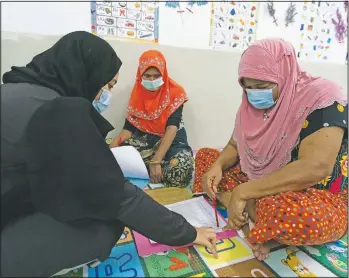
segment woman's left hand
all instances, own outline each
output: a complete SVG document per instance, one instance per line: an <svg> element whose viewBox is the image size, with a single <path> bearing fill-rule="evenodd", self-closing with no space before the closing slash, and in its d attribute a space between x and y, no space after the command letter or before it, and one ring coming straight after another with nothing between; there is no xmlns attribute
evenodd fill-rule
<svg viewBox="0 0 349 278"><path fill-rule="evenodd" d="M243 184L242 184L233 190L227 211L228 215L228 224L227 228L237 228L241 229L247 223L248 219L245 218L244 213L245 208L247 203L247 201L242 199L240 194L241 186L243 186Z"/></svg>
<svg viewBox="0 0 349 278"><path fill-rule="evenodd" d="M150 175L150 182L153 183L158 184L156 183L161 183L162 179L162 171L161 164L151 164L149 165Z"/></svg>

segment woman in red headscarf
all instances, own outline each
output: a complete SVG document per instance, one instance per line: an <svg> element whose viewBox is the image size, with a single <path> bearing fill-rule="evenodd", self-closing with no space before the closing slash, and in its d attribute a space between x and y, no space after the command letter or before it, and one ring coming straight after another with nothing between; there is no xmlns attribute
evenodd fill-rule
<svg viewBox="0 0 349 278"><path fill-rule="evenodd" d="M127 110L126 118L124 127L119 136L114 139L109 147L115 147L119 145L132 145L139 151L149 171L150 177L152 183L162 183L168 186L177 186L184 187L188 185L192 178L194 161L191 149L187 141L187 135L183 125L182 116L183 107L188 98L183 88L169 77L167 71L165 58L159 51L153 50L144 52L139 60L139 66L135 84L131 94Z"/></svg>
<svg viewBox="0 0 349 278"><path fill-rule="evenodd" d="M229 226L245 230L256 255L261 261L267 257L269 251L263 243L273 239L288 245L317 245L337 240L346 234L348 222L347 209L347 190L348 184L347 165L348 145L347 124L348 114L346 97L339 86L333 82L319 77L314 77L300 69L294 49L289 43L279 39L265 39L256 42L243 53L239 67L239 82L243 90L241 104L237 113L233 136L222 152L210 149L201 149L196 156L194 191L206 191L211 197L216 196L228 209ZM248 235L248 217L255 225Z"/></svg>

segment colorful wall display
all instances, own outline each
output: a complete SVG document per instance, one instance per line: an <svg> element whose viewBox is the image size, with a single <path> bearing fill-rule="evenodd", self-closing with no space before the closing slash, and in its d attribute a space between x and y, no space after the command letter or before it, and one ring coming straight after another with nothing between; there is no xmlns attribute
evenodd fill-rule
<svg viewBox="0 0 349 278"><path fill-rule="evenodd" d="M212 2L211 28L210 45L214 48L240 49L243 50L247 48L256 38L256 28L257 22L258 2L250 1L252 2Z"/></svg>
<svg viewBox="0 0 349 278"><path fill-rule="evenodd" d="M300 12L300 50L298 53L298 58L310 60L327 60L331 59L329 51L336 39L341 44L346 38L346 34L340 34L340 40L337 39L338 35L336 29L336 23L342 18L338 19L338 14L340 18L341 16L340 10L342 10L343 2L314 1L309 2L304 2L302 5L302 9Z"/></svg>
<svg viewBox="0 0 349 278"><path fill-rule="evenodd" d="M100 1L98 2L91 2L91 16L92 24L91 28L93 33L99 36L103 37L123 39L129 39L141 42L149 42L158 43L158 20L159 14L158 7L156 2L122 2Z"/></svg>

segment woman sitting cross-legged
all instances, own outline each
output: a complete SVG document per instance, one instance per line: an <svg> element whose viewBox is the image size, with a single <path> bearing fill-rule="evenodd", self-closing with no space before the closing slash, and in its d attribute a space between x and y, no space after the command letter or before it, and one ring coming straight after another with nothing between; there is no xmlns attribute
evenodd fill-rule
<svg viewBox="0 0 349 278"><path fill-rule="evenodd" d="M268 257L269 250L264 243L274 239L283 244L298 246L303 245L316 245L338 240L346 234L348 222L347 209L347 189L348 185L347 170L348 137L347 132L347 101L339 86L331 81L318 77L314 77L300 69L296 57L294 48L283 40L275 39L264 39L250 46L242 55L239 67L239 82L243 90L242 102L237 113L233 135L229 142L222 152L210 149L201 149L196 156L196 168L195 187L200 187L202 182L203 189L213 198L214 194L228 209L228 227L242 228L249 240L256 257L262 260ZM255 224L249 232L248 217Z"/></svg>
<svg viewBox="0 0 349 278"><path fill-rule="evenodd" d="M194 162L192 151L188 144L186 131L183 124L182 117L182 113L184 104L188 99L184 89L169 77L167 71L165 58L159 51L151 50L142 54L139 61L139 66L135 84L130 98L124 127L119 136L114 139L110 147L129 145L134 146L140 153L148 169L152 183L162 183L167 186L184 187L188 185L192 178Z"/></svg>

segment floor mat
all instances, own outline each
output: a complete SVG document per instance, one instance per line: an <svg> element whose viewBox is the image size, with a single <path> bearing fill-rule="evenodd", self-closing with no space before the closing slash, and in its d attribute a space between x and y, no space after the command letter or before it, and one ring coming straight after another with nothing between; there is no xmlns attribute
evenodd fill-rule
<svg viewBox="0 0 349 278"><path fill-rule="evenodd" d="M217 247L220 257L217 261L210 256L205 248L196 246L187 248L182 248L145 257L139 257L133 239L130 229L126 228L123 237L112 250L109 258L95 267L84 267L71 271L59 277L215 277L231 277L235 276L248 277L347 277L347 235L342 239L333 243L319 246L294 247L279 245L272 249L271 256L266 260L261 262L253 258L251 251L244 242L244 240L238 237L217 242Z"/></svg>

